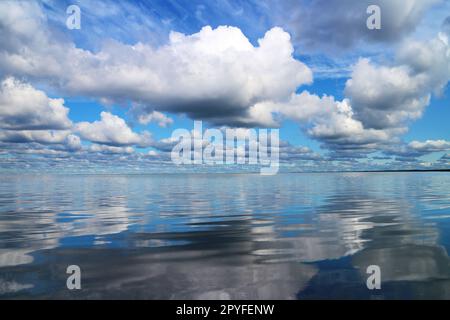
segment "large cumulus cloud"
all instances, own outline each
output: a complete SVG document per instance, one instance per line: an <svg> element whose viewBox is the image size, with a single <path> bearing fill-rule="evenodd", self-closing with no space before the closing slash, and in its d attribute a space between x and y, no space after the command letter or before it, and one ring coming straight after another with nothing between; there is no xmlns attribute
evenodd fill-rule
<svg viewBox="0 0 450 320"><path fill-rule="evenodd" d="M404 42L399 48L395 61L387 65L377 64L367 59L360 59L353 67L351 77L346 83L344 93L345 98L339 102L332 96L325 95L320 97L307 91L292 93L289 98L281 102L267 101L253 105L249 112L269 126L277 125L284 118L292 119L298 122L309 136L319 141L336 156L357 158L360 154L367 154L380 149L388 149L389 145L400 143L400 137L407 132L412 121L421 118L433 95L441 95L450 79L450 51L448 35L441 33L433 39L421 42L409 40Z"/></svg>
<svg viewBox="0 0 450 320"><path fill-rule="evenodd" d="M78 149L81 144L78 137L71 133L72 125L72 121L68 118L69 108L64 105L64 100L60 98L55 99L48 97L46 93L28 84L11 77L3 80L0 84L0 143L18 144L35 143L46 145L63 145L68 149L73 150Z"/></svg>
<svg viewBox="0 0 450 320"><path fill-rule="evenodd" d="M4 80L0 84L0 128L11 130L37 130L54 129L58 130L71 128L72 123L68 117L69 108L65 107L63 99L53 99L48 97L45 92L38 90L27 84L10 77Z"/></svg>
<svg viewBox="0 0 450 320"><path fill-rule="evenodd" d="M346 82L346 95L351 99L356 118L362 121L366 127L381 129L386 128L399 127L406 124L408 120L415 120L421 117L425 108L429 105L432 93L440 94L450 79L450 51L447 35L441 34L436 38L426 42L407 41L399 50L397 64L390 66L378 66L363 58L355 65L351 79Z"/></svg>
<svg viewBox="0 0 450 320"><path fill-rule="evenodd" d="M155 110L187 114L194 119L206 119L215 124L224 125L256 125L259 119L249 119L248 110L253 104L267 100L278 101L301 86L312 82L312 72L305 64L293 58L293 47L288 33L276 27L268 31L255 47L237 27L222 26L215 29L207 26L191 36L172 31L168 44L156 48L144 43L130 45L109 40L97 53L75 47L73 43L55 40L37 8L28 8L26 3L13 4L2 1L0 11L6 12L13 7L13 18L2 20L0 31L7 40L0 46L0 64L2 72L34 79L45 79L67 94L90 96L105 102L135 103L141 115L152 114Z"/></svg>

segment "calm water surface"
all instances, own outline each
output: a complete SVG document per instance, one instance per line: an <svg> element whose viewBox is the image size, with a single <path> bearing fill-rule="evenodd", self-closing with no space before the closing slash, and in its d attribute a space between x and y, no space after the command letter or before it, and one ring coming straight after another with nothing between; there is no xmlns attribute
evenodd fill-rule
<svg viewBox="0 0 450 320"><path fill-rule="evenodd" d="M0 175L0 298L55 298L93 299L112 298L167 299L308 299L312 298L407 299L427 298L450 299L450 173L342 173L338 174L281 174L271 177L250 174L180 175ZM82 291L69 291L66 287L66 267L75 264L82 269ZM382 290L372 292L366 288L367 265L379 265L382 273Z"/></svg>

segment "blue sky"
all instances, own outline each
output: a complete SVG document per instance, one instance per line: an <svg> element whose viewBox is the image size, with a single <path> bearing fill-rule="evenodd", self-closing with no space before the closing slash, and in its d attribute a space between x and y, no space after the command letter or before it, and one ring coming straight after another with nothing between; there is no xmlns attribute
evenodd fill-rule
<svg viewBox="0 0 450 320"><path fill-rule="evenodd" d="M450 78L450 3L442 0L378 1L325 0L271 1L236 0L200 1L7 1L0 2L0 82L0 161L2 170L15 171L19 169L88 172L123 170L141 171L170 169L171 134L177 128L193 129L193 120L201 120L208 128L280 128L280 156L283 167L296 171L327 170L450 168L450 136L448 128L450 99L448 85ZM366 9L372 3L381 8L381 30L369 30L366 25L368 15ZM68 30L66 8L73 3L81 8L81 29Z"/></svg>

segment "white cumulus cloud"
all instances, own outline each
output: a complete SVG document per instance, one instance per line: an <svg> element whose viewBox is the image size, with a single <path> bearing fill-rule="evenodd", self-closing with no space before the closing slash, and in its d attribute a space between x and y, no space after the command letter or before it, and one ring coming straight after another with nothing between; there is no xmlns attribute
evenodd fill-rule
<svg viewBox="0 0 450 320"><path fill-rule="evenodd" d="M125 120L108 112L103 112L100 114L101 120L90 123L91 122L80 122L75 125L74 131L80 135L80 137L93 143L107 145L115 147L119 147L135 145L143 145L148 144L151 140L149 134L146 132L140 134L133 132L131 128L126 124Z"/></svg>
<svg viewBox="0 0 450 320"><path fill-rule="evenodd" d="M254 124L259 119L248 119L248 109L256 103L268 100L277 101L284 98L300 86L312 82L312 72L307 66L293 57L294 50L288 33L277 27L270 29L254 46L239 28L227 26L212 27L206 26L196 33L189 35L171 31L168 43L158 47L143 43L131 45L113 41L108 42L97 52L77 48L74 44L54 36L47 25L39 6L0 2L0 12L14 12L14 18L1 20L0 34L9 40L0 44L0 69L7 73L28 78L45 80L65 93L88 96L103 100L140 104L147 106L141 109L143 117L156 111L188 114L191 118L208 120L212 123L224 125Z"/></svg>
<svg viewBox="0 0 450 320"><path fill-rule="evenodd" d="M27 84L10 77L3 80L0 85L0 128L11 130L38 130L53 129L57 130L68 129L73 125L68 117L69 108L65 107L63 99L53 99L48 97L45 92L38 90Z"/></svg>

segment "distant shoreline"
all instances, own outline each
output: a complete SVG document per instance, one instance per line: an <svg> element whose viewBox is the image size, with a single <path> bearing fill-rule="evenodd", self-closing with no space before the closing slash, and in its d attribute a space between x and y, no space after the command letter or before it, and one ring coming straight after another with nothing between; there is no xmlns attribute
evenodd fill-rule
<svg viewBox="0 0 450 320"><path fill-rule="evenodd" d="M417 169L405 170L399 169L397 170L359 170L339 171L320 171L302 172L288 172L290 173L391 173L412 172L450 172L450 169Z"/></svg>
<svg viewBox="0 0 450 320"><path fill-rule="evenodd" d="M260 172L152 172L141 172L137 173L125 172L118 172L114 173L110 172L42 172L20 172L0 171L0 176L3 175L70 175L77 176L75 175L84 176L118 176L122 175L135 176L151 176L156 175L160 176L191 175L247 175L260 175ZM321 174L352 173L414 173L449 172L450 172L450 169L437 169L423 170L419 169L403 170L359 170L337 171L303 171L279 172L275 175L290 174Z"/></svg>

